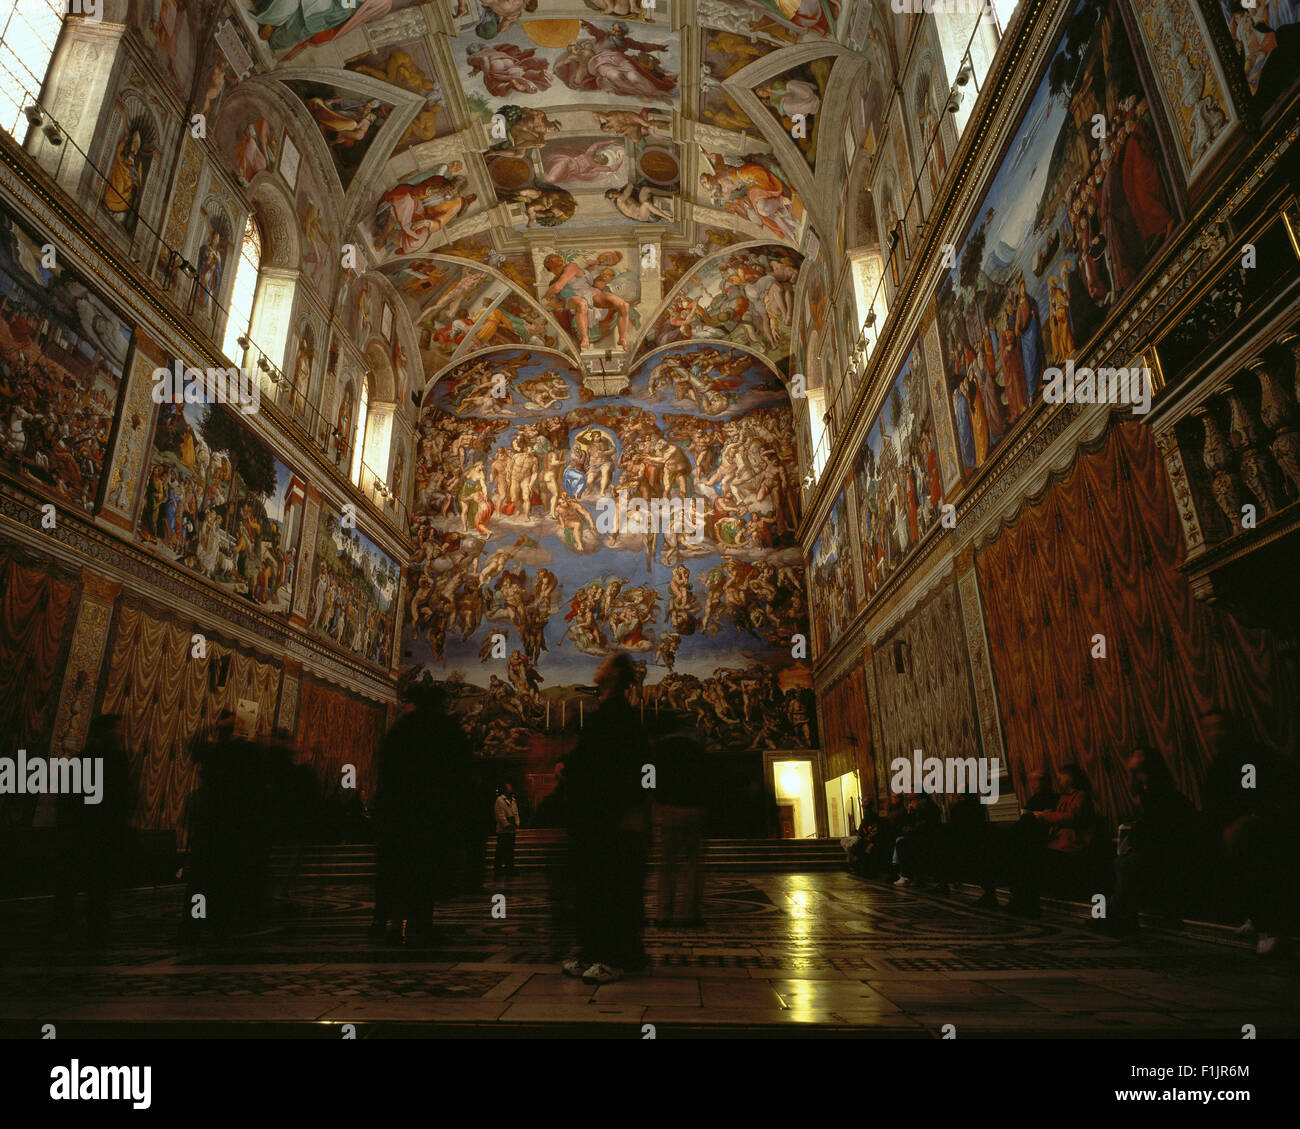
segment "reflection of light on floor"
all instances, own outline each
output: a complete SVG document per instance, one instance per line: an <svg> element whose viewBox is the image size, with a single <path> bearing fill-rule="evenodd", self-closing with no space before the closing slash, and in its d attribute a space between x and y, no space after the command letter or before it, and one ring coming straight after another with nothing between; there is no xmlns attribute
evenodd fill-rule
<svg viewBox="0 0 1300 1129"><path fill-rule="evenodd" d="M794 940L806 940L811 933L813 924L809 911L809 891L802 887L803 876L791 875L791 885L795 888L786 896L790 908L791 926L789 932L790 938Z"/></svg>
<svg viewBox="0 0 1300 1129"><path fill-rule="evenodd" d="M785 895L790 911L791 924L789 930L790 940L807 942L813 923L809 910L811 898L803 876L790 875L791 890ZM815 1017L814 1000L811 993L787 994L783 992L782 997L790 1012L791 1019L798 1021L812 1021ZM799 960L791 960L792 965L799 966Z"/></svg>

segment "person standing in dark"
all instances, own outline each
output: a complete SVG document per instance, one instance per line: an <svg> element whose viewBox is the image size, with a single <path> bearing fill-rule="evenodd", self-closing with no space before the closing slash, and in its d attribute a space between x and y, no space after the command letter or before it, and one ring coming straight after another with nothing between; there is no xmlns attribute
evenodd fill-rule
<svg viewBox="0 0 1300 1129"><path fill-rule="evenodd" d="M604 661L594 674L600 702L587 720L574 751L566 763L570 809L570 850L574 869L576 926L579 953L562 965L564 973L598 984L621 980L626 970L643 967L645 959L642 943L643 887L648 831L647 793L641 786L642 767L648 761L646 740L637 715L626 699L636 671L627 655L617 654Z"/></svg>
<svg viewBox="0 0 1300 1129"><path fill-rule="evenodd" d="M503 876L513 876L515 872L514 860L516 837L519 826L519 814L517 801L514 795L512 784L505 782L498 788L493 810L496 829L496 851L494 859L494 877Z"/></svg>
<svg viewBox="0 0 1300 1129"><path fill-rule="evenodd" d="M565 762L560 759L553 767L555 785L553 789L538 806L531 821L532 826L542 828L567 828L569 824L568 809L568 791Z"/></svg>
<svg viewBox="0 0 1300 1129"><path fill-rule="evenodd" d="M190 755L199 769L200 782L187 801L188 853L185 871L187 890L182 912L182 936L187 939L206 932L221 940L228 937L251 919L251 910L259 904L262 892L257 886L264 876L257 865L266 832L263 822L262 782L259 770L260 750L248 741L234 736L235 716L228 710L217 719L210 740L197 740Z"/></svg>
<svg viewBox="0 0 1300 1129"><path fill-rule="evenodd" d="M99 761L100 801L88 804L84 794L67 794L58 796L58 835L62 838L65 864L57 909L64 925L74 925L76 893L85 892L86 942L94 949L106 943L111 919L111 896L121 882L129 851L130 822L136 799L123 738L121 715L99 715L91 721L82 757Z"/></svg>
<svg viewBox="0 0 1300 1129"><path fill-rule="evenodd" d="M1158 895L1172 900L1175 908L1182 909L1199 842L1196 811L1176 787L1163 758L1154 749L1138 748L1124 761L1137 794L1139 809L1136 820L1121 826L1114 866L1115 884L1108 917L1097 919L1101 928L1120 936L1138 931L1138 916L1144 901Z"/></svg>
<svg viewBox="0 0 1300 1129"><path fill-rule="evenodd" d="M552 920L555 929L566 931L573 927L574 918L573 901L573 868L570 857L570 845L566 836L560 843L553 862L547 867L547 874ZM570 826L569 809L569 791L565 762L561 759L554 766L555 787L538 806L532 821L533 827L566 829Z"/></svg>
<svg viewBox="0 0 1300 1129"><path fill-rule="evenodd" d="M1259 956L1272 956L1282 939L1295 930L1300 900L1300 827L1295 818L1296 795L1300 790L1293 765L1272 747L1255 742L1245 721L1216 712L1202 716L1201 725L1205 741L1212 755L1205 784L1205 811L1215 850L1221 854L1223 904L1218 906L1246 916L1246 921L1236 931L1240 936L1255 938Z"/></svg>
<svg viewBox="0 0 1300 1129"><path fill-rule="evenodd" d="M704 924L702 916L703 874L700 865L703 819L702 783L701 777L703 746L689 731L682 730L664 737L653 747L651 759L655 769L654 810L655 824L659 829L661 847L657 878L657 913L655 925L662 928L678 924L698 928ZM682 913L676 913L677 893L682 894Z"/></svg>
<svg viewBox="0 0 1300 1129"><path fill-rule="evenodd" d="M996 879L992 869L990 830L984 805L978 793L966 792L957 796L949 808L949 820L945 827L945 849L944 854L945 880L955 882L970 880L981 886L982 892L976 905L996 907Z"/></svg>
<svg viewBox="0 0 1300 1129"><path fill-rule="evenodd" d="M458 881L458 850L463 847L463 806L471 797L468 785L473 756L459 724L447 711L444 692L426 683L417 683L407 688L406 696L413 706L390 730L380 747L378 793L376 802L377 860L375 906L370 933L381 937L387 929L394 938L427 935L431 930L435 897L453 894Z"/></svg>

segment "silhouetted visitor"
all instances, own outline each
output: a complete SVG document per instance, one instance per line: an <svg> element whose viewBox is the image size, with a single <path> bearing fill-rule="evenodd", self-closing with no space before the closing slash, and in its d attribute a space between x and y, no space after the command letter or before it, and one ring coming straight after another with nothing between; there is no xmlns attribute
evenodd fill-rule
<svg viewBox="0 0 1300 1129"><path fill-rule="evenodd" d="M186 897L182 910L182 939L208 933L220 938L254 928L263 921L268 908L273 796L267 785L267 757L264 747L234 734L236 717L228 710L217 719L211 740L197 739L190 756L200 771L200 782L186 803L189 853L185 869Z"/></svg>
<svg viewBox="0 0 1300 1129"><path fill-rule="evenodd" d="M980 886L983 891L975 904L988 907L997 907L994 837L988 822L986 806L977 792L967 792L956 796L949 808L948 821L943 830L943 879L952 882L970 881Z"/></svg>
<svg viewBox="0 0 1300 1129"><path fill-rule="evenodd" d="M1254 937L1258 954L1266 957L1275 953L1280 939L1295 930L1300 891L1300 827L1295 818L1297 787L1295 768L1273 749L1250 739L1246 723L1218 712L1204 716L1202 726L1212 757L1206 781L1206 813L1223 854L1225 879L1230 909L1247 918L1235 932L1244 937Z"/></svg>
<svg viewBox="0 0 1300 1129"><path fill-rule="evenodd" d="M667 927L676 924L699 928L702 924L703 873L700 865L704 814L703 809L701 771L704 748L696 737L684 730L662 738L651 750L651 762L655 767L654 814L660 837L660 859L657 871L657 927ZM681 911L677 912L677 894L681 893Z"/></svg>
<svg viewBox="0 0 1300 1129"><path fill-rule="evenodd" d="M1177 789L1159 752L1146 748L1136 748L1125 761L1140 806L1135 820L1120 826L1114 867L1115 883L1106 918L1098 919L1098 928L1119 935L1132 933L1138 929L1138 914L1144 902L1158 895L1172 903L1171 908L1181 908L1187 889L1187 878L1195 864L1198 844L1196 811Z"/></svg>
<svg viewBox="0 0 1300 1129"><path fill-rule="evenodd" d="M430 935L435 900L451 898L463 888L464 856L470 848L466 807L475 799L473 754L458 722L448 711L445 692L425 680L406 687L405 695L413 707L394 724L380 746L378 795L376 800L377 856L375 908L370 933L381 936L387 930L394 939L417 939Z"/></svg>
<svg viewBox="0 0 1300 1129"><path fill-rule="evenodd" d="M636 678L629 656L620 653L604 661L594 674L600 702L587 718L576 747L566 763L570 792L570 846L574 875L578 955L563 963L563 972L597 984L621 979L625 971L645 965L642 943L643 887L648 832L647 797L641 786L641 767L647 760L647 747L637 714L627 702L627 692Z"/></svg>
<svg viewBox="0 0 1300 1129"><path fill-rule="evenodd" d="M574 868L571 857L571 847L567 833L570 822L569 811L569 790L565 761L561 760L554 765L555 787L538 806L533 819L533 826L565 829L567 835L557 844L552 863L546 868L552 923L555 928L566 930L572 928L574 923Z"/></svg>
<svg viewBox="0 0 1300 1129"><path fill-rule="evenodd" d="M110 926L112 892L120 885L129 856L131 819L136 797L123 740L121 715L99 715L90 722L85 746L80 757L100 760L102 767L98 772L99 801L87 804L85 793L60 794L57 801L57 840L60 845L59 883L56 892L56 915L61 927L70 931L76 928L76 897L79 892L85 895L85 940L92 948L106 943Z"/></svg>

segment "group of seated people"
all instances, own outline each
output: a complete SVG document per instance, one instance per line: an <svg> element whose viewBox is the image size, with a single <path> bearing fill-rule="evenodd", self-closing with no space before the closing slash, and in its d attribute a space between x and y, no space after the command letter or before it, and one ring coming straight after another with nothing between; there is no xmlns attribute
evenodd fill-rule
<svg viewBox="0 0 1300 1129"><path fill-rule="evenodd" d="M1041 893L1088 902L1094 928L1116 937L1137 933L1140 910L1157 911L1179 917L1193 914L1248 921L1236 931L1256 937L1258 953L1266 956L1295 924L1297 856L1296 828L1282 806L1294 792L1280 784L1282 772L1270 772L1269 786L1262 794L1236 787L1233 803L1210 805L1202 813L1179 791L1160 753L1139 747L1124 759L1138 813L1115 828L1098 812L1088 777L1076 763L1032 773L1018 822L991 824L977 794L951 796L945 815L932 795L914 793L893 797L884 813L866 810L856 834L845 840L850 870L862 876L889 879L898 887L915 886L946 894L954 883L971 883L982 888L976 905L1037 917ZM996 892L1001 885L1011 889L1010 902L1001 906Z"/></svg>

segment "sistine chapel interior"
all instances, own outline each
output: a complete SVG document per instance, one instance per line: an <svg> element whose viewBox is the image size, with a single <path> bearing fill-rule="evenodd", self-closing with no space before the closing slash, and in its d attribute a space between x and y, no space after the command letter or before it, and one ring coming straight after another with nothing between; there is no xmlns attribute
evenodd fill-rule
<svg viewBox="0 0 1300 1129"><path fill-rule="evenodd" d="M1300 1033L1295 1004L1300 487L1300 5L1291 0L152 0L13 0L0 28L0 839L0 1028L7 1037L285 1035L345 1027L372 1035L855 1034L1170 1037Z"/></svg>

